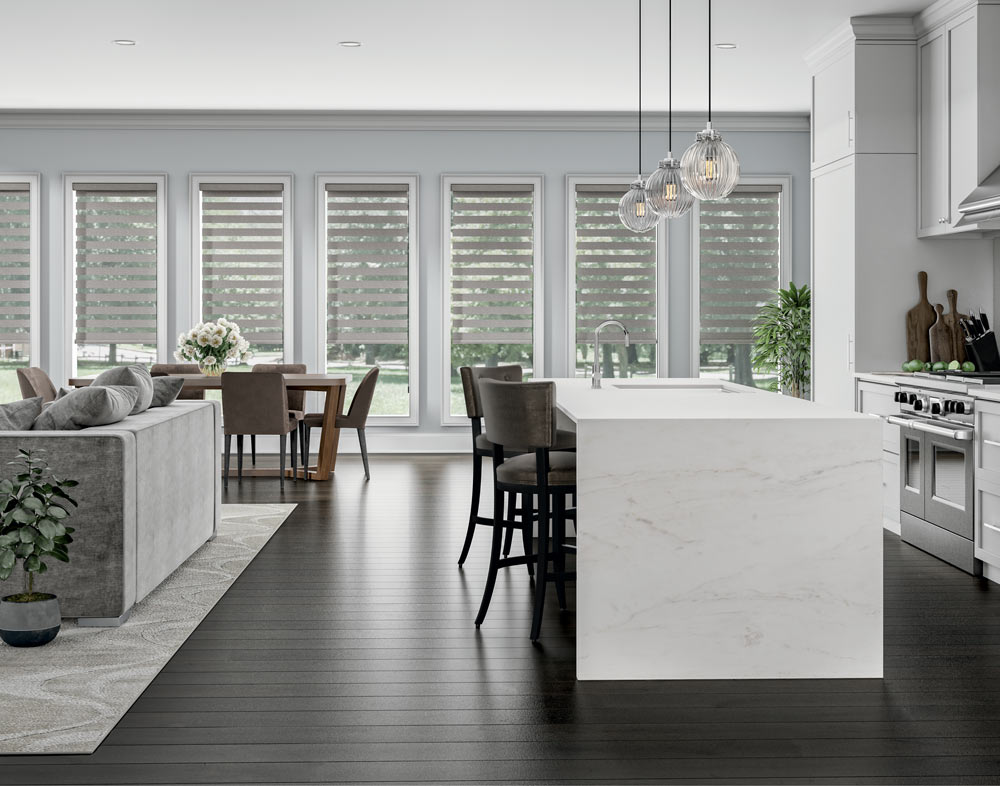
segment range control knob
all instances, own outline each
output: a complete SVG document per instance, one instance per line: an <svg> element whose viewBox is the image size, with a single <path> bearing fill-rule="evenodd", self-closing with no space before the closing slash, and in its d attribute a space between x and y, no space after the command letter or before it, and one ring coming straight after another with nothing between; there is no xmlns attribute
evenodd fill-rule
<svg viewBox="0 0 1000 786"><path fill-rule="evenodd" d="M941 404L937 402L933 402L930 407L931 414L941 414Z"/></svg>
<svg viewBox="0 0 1000 786"><path fill-rule="evenodd" d="M916 404L918 400L916 394L911 392L908 396L908 403L912 405Z"/></svg>
<svg viewBox="0 0 1000 786"><path fill-rule="evenodd" d="M923 401L919 399L915 399L917 398L911 394L911 401L914 411L921 411L923 408Z"/></svg>
<svg viewBox="0 0 1000 786"><path fill-rule="evenodd" d="M894 401L898 403L904 402L908 399L906 393L900 391L894 392Z"/></svg>
<svg viewBox="0 0 1000 786"><path fill-rule="evenodd" d="M952 411L958 414L966 414L966 406L964 402L958 401L952 401L953 407Z"/></svg>

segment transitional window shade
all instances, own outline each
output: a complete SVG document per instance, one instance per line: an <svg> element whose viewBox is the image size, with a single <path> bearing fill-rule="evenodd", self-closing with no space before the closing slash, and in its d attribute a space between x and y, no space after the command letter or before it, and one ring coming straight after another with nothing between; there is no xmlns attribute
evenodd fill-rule
<svg viewBox="0 0 1000 786"><path fill-rule="evenodd" d="M30 344L30 187L28 183L0 182L0 342L14 344Z"/></svg>
<svg viewBox="0 0 1000 786"><path fill-rule="evenodd" d="M533 344L534 192L532 185L512 184L451 184L451 340L453 344Z"/></svg>
<svg viewBox="0 0 1000 786"><path fill-rule="evenodd" d="M273 347L282 350L284 318L284 189L281 183L204 183L200 184L201 210L202 319L209 322L225 317L240 325L242 335L256 348Z"/></svg>
<svg viewBox="0 0 1000 786"><path fill-rule="evenodd" d="M327 208L327 335L329 344L407 344L409 339L409 190L407 184L373 184L331 183L326 186Z"/></svg>
<svg viewBox="0 0 1000 786"><path fill-rule="evenodd" d="M749 344L753 342L752 326L761 304L771 299L775 290L780 287L780 186L748 186L737 188L730 197L716 201L700 203L700 337L703 344Z"/></svg>
<svg viewBox="0 0 1000 786"><path fill-rule="evenodd" d="M618 318L629 327L631 341L635 343L656 343L656 305L657 283L656 256L656 232L634 233L622 226L618 213L618 206L621 195L629 187L627 181L620 184L577 184L575 193L576 343L592 342L594 329L605 319ZM624 339L619 332L609 331L601 341L623 343Z"/></svg>
<svg viewBox="0 0 1000 786"><path fill-rule="evenodd" d="M157 188L153 183L78 183L73 184L76 218L75 258L76 274L76 344L157 344Z"/></svg>

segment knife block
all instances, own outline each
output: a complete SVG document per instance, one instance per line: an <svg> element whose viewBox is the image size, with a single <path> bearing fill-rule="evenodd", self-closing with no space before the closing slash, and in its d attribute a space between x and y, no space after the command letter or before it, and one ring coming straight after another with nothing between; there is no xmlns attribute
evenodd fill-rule
<svg viewBox="0 0 1000 786"><path fill-rule="evenodd" d="M966 344L967 353L975 364L977 371L990 372L1000 372L1000 355L995 334L992 330Z"/></svg>

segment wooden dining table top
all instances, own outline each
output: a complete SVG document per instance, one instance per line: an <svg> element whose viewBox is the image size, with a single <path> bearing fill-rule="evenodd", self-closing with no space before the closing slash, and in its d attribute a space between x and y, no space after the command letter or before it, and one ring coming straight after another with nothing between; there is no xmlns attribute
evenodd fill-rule
<svg viewBox="0 0 1000 786"><path fill-rule="evenodd" d="M314 374L284 373L283 377L287 388L295 390L322 391L345 386L353 377L349 374ZM206 390L221 389L222 381L220 376L213 377L200 374L169 374L184 379L184 388L191 390ZM94 378L69 378L69 385L75 387L86 387L93 383Z"/></svg>

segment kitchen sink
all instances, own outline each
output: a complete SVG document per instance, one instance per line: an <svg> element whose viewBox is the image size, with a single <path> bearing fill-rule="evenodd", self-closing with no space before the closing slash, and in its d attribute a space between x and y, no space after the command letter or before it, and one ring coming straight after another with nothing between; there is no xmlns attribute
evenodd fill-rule
<svg viewBox="0 0 1000 786"><path fill-rule="evenodd" d="M694 391L705 392L732 393L733 392L721 384L710 382L700 383L696 382L676 383L651 383L617 384L611 385L620 390L661 390L683 392L690 392Z"/></svg>

